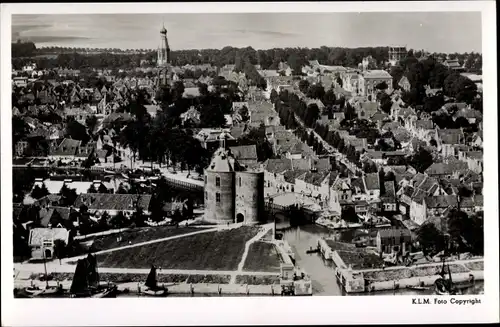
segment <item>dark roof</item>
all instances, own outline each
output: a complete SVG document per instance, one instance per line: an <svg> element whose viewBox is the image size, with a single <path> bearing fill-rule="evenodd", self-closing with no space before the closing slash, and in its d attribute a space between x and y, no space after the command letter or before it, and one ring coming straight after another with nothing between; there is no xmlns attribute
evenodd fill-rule
<svg viewBox="0 0 500 327"><path fill-rule="evenodd" d="M425 198L425 201L428 208L446 208L451 207L449 206L455 207L458 205L458 201L456 196L452 195L440 195L438 196L429 196Z"/></svg>
<svg viewBox="0 0 500 327"><path fill-rule="evenodd" d="M441 140L442 144L459 144L464 135L462 131L459 129L439 129L438 131L438 135Z"/></svg>
<svg viewBox="0 0 500 327"><path fill-rule="evenodd" d="M322 158L318 159L313 159L312 162L312 168L314 168L318 171L328 171L330 168L330 159L328 158Z"/></svg>
<svg viewBox="0 0 500 327"><path fill-rule="evenodd" d="M51 155L67 156L71 156L76 155L81 144L81 141L67 138L65 138L54 152L51 153Z"/></svg>
<svg viewBox="0 0 500 327"><path fill-rule="evenodd" d="M380 182L379 175L380 174L376 173L365 174L365 182L367 190L379 190L380 188Z"/></svg>
<svg viewBox="0 0 500 327"><path fill-rule="evenodd" d="M469 151L467 152L466 153L466 157L473 159L478 159L482 160L483 158L483 152L481 151Z"/></svg>
<svg viewBox="0 0 500 327"><path fill-rule="evenodd" d="M289 183L295 183L295 179L301 176L302 175L306 174L307 171L305 170L288 170L283 174L284 176L284 180Z"/></svg>
<svg viewBox="0 0 500 327"><path fill-rule="evenodd" d="M282 173L289 170L292 170L292 164L290 159L268 159L265 165L265 169L269 172L274 173Z"/></svg>
<svg viewBox="0 0 500 327"><path fill-rule="evenodd" d="M451 163L433 163L425 172L429 175L450 175L458 171L465 171L469 168L466 162L458 161Z"/></svg>
<svg viewBox="0 0 500 327"><path fill-rule="evenodd" d="M382 121L389 118L389 115L385 113L379 111L370 117L371 121Z"/></svg>
<svg viewBox="0 0 500 327"><path fill-rule="evenodd" d="M415 127L418 129L424 129L428 130L429 129L433 129L433 124L432 120L419 120L415 121Z"/></svg>
<svg viewBox="0 0 500 327"><path fill-rule="evenodd" d="M78 207L85 203L89 209L98 210L115 210L119 211L130 210L135 210L135 203L145 211L149 209L149 205L152 196L146 194L142 195L134 194L118 194L96 193L91 194L80 194L76 200L74 206Z"/></svg>
<svg viewBox="0 0 500 327"><path fill-rule="evenodd" d="M411 233L410 230L406 229L396 228L394 228L390 229L385 229L377 231L381 238L394 238L392 237L398 238L402 236L405 237L411 237Z"/></svg>
<svg viewBox="0 0 500 327"><path fill-rule="evenodd" d="M230 150L235 158L235 159L240 160L253 160L257 161L257 154L256 145L245 145L243 146L238 146L230 147Z"/></svg>
<svg viewBox="0 0 500 327"><path fill-rule="evenodd" d="M384 184L385 191L383 195L384 198L395 199L395 188L394 181L385 181Z"/></svg>
<svg viewBox="0 0 500 327"><path fill-rule="evenodd" d="M317 186L320 186L323 181L324 181L328 174L328 172L307 172L307 173L296 178L302 180L307 183L310 184Z"/></svg>

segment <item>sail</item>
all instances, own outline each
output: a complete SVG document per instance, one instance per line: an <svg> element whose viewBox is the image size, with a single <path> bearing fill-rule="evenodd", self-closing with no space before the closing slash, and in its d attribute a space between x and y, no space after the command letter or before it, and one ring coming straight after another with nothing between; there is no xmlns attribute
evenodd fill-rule
<svg viewBox="0 0 500 327"><path fill-rule="evenodd" d="M70 289L71 294L79 294L84 293L88 291L88 286L87 272L88 274L86 261L83 259L79 259L81 260L78 260L73 279Z"/></svg>
<svg viewBox="0 0 500 327"><path fill-rule="evenodd" d="M154 287L155 289L157 285L156 276L156 269L153 265L147 279L145 285L146 286L153 289Z"/></svg>
<svg viewBox="0 0 500 327"><path fill-rule="evenodd" d="M97 270L97 262L96 257L91 254L89 254L86 259L88 264L88 282L91 287L98 287L99 285L99 276Z"/></svg>

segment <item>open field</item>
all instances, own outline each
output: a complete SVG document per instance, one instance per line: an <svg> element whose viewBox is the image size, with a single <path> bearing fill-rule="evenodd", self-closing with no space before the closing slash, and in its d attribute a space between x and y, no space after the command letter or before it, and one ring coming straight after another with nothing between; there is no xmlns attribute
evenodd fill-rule
<svg viewBox="0 0 500 327"><path fill-rule="evenodd" d="M236 280L236 284L260 285L264 285L279 284L280 280L278 276L261 276L241 275L237 275Z"/></svg>
<svg viewBox="0 0 500 327"><path fill-rule="evenodd" d="M162 238L174 236L193 232L200 231L200 228L181 227L177 228L173 226L162 226L158 227L154 227L138 228L125 231L119 234L107 235L95 238L92 247L94 251L106 250L126 245L130 245ZM121 241L116 241L119 235L121 236Z"/></svg>
<svg viewBox="0 0 500 327"><path fill-rule="evenodd" d="M250 246L247 258L246 258L243 270L248 271L257 271L276 272L280 272L281 257L274 244L263 242L255 242Z"/></svg>
<svg viewBox="0 0 500 327"><path fill-rule="evenodd" d="M219 270L236 270L243 253L246 242L258 233L258 228L245 226L236 229L217 231L184 237L172 240L134 247L98 255L99 266L104 267L131 268L149 268L152 264L165 269Z"/></svg>

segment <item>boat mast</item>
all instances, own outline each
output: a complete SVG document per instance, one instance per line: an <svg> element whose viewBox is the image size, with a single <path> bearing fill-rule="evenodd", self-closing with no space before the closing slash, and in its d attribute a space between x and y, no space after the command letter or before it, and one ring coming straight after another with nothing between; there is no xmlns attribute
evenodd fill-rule
<svg viewBox="0 0 500 327"><path fill-rule="evenodd" d="M47 290L49 287L48 282L48 278L46 264L46 260L45 251L44 249L42 250L43 258L44 270L45 274L46 286Z"/></svg>

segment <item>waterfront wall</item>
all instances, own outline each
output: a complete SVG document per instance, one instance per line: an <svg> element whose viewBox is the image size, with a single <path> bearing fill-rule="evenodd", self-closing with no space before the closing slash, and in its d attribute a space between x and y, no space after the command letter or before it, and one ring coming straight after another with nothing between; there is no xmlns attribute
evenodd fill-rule
<svg viewBox="0 0 500 327"><path fill-rule="evenodd" d="M356 293L400 289L424 285L426 287L434 285L435 281L441 276L435 274L426 276L416 276L398 279L389 279L382 281L366 281L362 270L353 270L349 269L336 251L332 251L323 238L318 238L318 246L324 258L328 260L333 260L336 267L333 273L340 282L347 293ZM467 268L464 262L456 261L452 261L447 263L451 265L455 264L463 267L468 271L460 272L456 272L451 274L454 282L459 283L468 282L470 279L470 275L473 275L475 280L480 281L484 280L484 270L474 270ZM411 270L414 268L427 267L433 267L440 266L440 263L429 263L410 267L404 266L399 266L386 268L385 271L396 271ZM365 272L372 271L384 272L384 269L375 269L371 270L365 270ZM471 262L482 262L482 260L474 260Z"/></svg>
<svg viewBox="0 0 500 327"><path fill-rule="evenodd" d="M431 275L433 276L415 277L408 278L397 280L384 281L376 282L371 282L367 287L366 291L376 291L400 289L422 285L428 287L433 286L436 280L442 276L436 275ZM480 281L484 280L484 271L469 271L471 272L457 273L452 273L452 278L454 282L459 283L468 282L470 278L469 274L474 276L475 280Z"/></svg>

